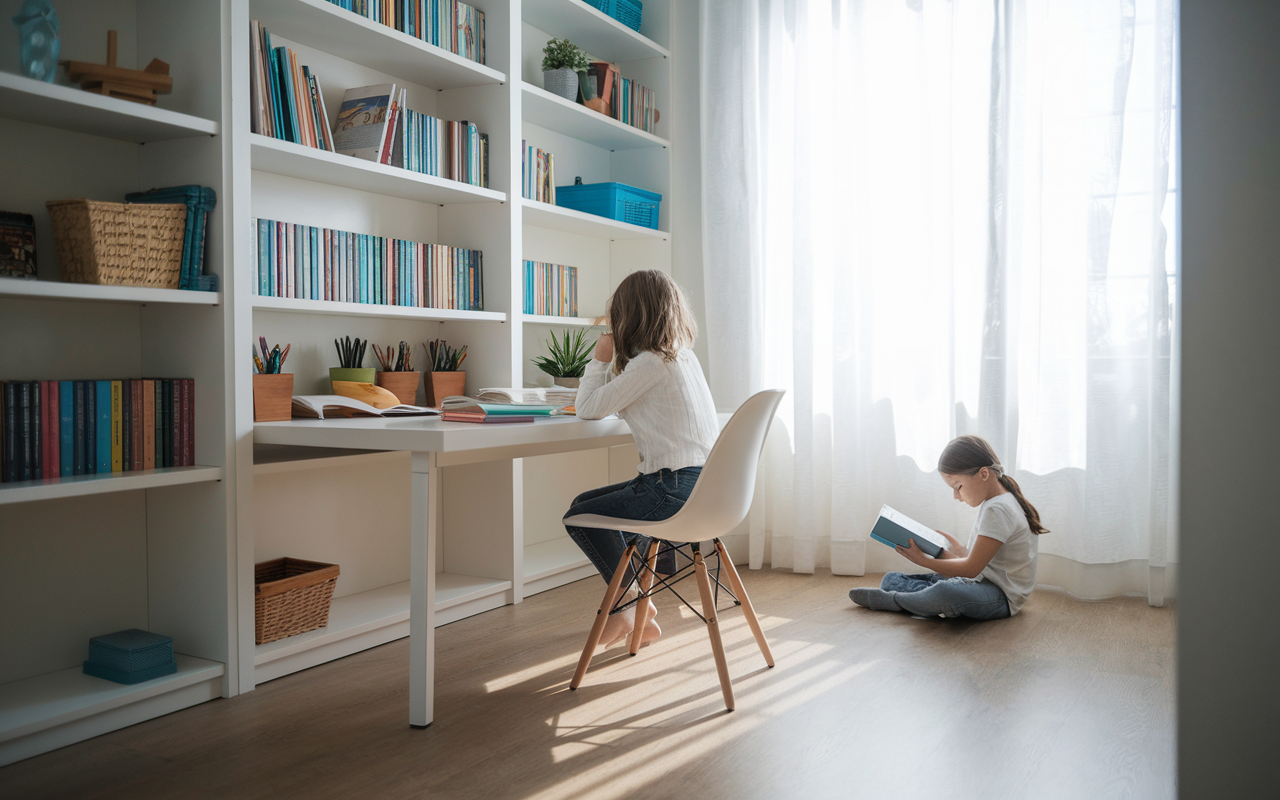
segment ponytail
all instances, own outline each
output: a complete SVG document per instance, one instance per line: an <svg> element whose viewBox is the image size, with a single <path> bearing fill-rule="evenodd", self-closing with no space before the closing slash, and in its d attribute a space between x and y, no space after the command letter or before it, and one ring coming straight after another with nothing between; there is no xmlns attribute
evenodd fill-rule
<svg viewBox="0 0 1280 800"><path fill-rule="evenodd" d="M1012 494L1025 514L1031 533L1039 535L1050 531L1042 526L1038 512L1032 504L1024 497L1018 484L1011 476L1001 471L998 480L1003 487Z"/></svg>
<svg viewBox="0 0 1280 800"><path fill-rule="evenodd" d="M980 437L972 435L965 435L952 440L943 451L937 467L940 473L955 475L974 475L984 468L988 468L996 474L1002 487L1012 494L1025 514L1031 532L1038 535L1049 532L1041 523L1038 511L1026 500L1017 482L1007 474L990 444Z"/></svg>

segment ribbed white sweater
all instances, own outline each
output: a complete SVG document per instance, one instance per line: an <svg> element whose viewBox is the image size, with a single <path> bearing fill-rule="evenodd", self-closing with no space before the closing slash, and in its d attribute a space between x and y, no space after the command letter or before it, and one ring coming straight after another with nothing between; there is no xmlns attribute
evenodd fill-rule
<svg viewBox="0 0 1280 800"><path fill-rule="evenodd" d="M698 360L692 351L686 348L679 351L673 361L665 362L659 354L645 352L630 360L620 375L613 376L610 363L593 359L587 366L577 393L575 405L578 417L586 419L599 419L614 413L628 422L642 459L638 467L640 473L647 474L661 470L703 465L718 436L719 429L713 400Z"/></svg>

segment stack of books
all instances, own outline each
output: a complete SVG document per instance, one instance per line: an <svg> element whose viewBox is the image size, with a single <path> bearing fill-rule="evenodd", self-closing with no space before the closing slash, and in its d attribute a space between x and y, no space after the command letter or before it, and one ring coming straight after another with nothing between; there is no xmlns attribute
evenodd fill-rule
<svg viewBox="0 0 1280 800"><path fill-rule="evenodd" d="M328 0L333 4L364 17L481 64L485 64L485 15L479 9L457 0Z"/></svg>
<svg viewBox="0 0 1280 800"><path fill-rule="evenodd" d="M592 62L586 75L580 83L584 105L624 123L651 133L655 131L656 124L660 116L656 108L656 94L632 79L621 78L617 65L606 62Z"/></svg>
<svg viewBox="0 0 1280 800"><path fill-rule="evenodd" d="M578 280L576 267L526 260L524 264L524 314L565 317L578 317Z"/></svg>
<svg viewBox="0 0 1280 800"><path fill-rule="evenodd" d="M258 296L264 296L445 309L483 311L482 251L328 229L286 222L254 219L258 258Z"/></svg>
<svg viewBox="0 0 1280 800"><path fill-rule="evenodd" d="M11 482L194 465L194 379L134 379L122 380L8 381L0 392L0 417L3 421L3 448L0 452L0 479Z"/></svg>
<svg viewBox="0 0 1280 800"><path fill-rule="evenodd" d="M554 163L554 155L531 146L526 140L522 140L522 197L555 205L556 201Z"/></svg>
<svg viewBox="0 0 1280 800"><path fill-rule="evenodd" d="M487 188L489 184L489 134L480 133L476 125L465 121L448 121L407 109L396 111L393 123L395 130L392 150L386 163L409 170Z"/></svg>
<svg viewBox="0 0 1280 800"><path fill-rule="evenodd" d="M552 387L531 387L515 388L511 387L493 388L482 388L477 395L477 400L483 403L490 403L514 405L547 405L557 409L574 404L577 389L573 388L556 386Z"/></svg>

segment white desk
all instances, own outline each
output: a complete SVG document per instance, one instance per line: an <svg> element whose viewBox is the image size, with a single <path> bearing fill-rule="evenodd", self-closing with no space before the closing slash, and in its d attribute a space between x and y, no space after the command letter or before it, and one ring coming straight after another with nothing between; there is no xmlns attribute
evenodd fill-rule
<svg viewBox="0 0 1280 800"><path fill-rule="evenodd" d="M535 422L487 425L443 422L437 418L405 417L397 418L360 418L259 423L254 426L254 442L265 444L411 452L410 646L411 650L410 725L417 727L429 726L433 718L435 590L436 517L433 510L439 494L439 469L443 467L605 447L632 442L630 430L621 419L591 421L568 417L555 417Z"/></svg>

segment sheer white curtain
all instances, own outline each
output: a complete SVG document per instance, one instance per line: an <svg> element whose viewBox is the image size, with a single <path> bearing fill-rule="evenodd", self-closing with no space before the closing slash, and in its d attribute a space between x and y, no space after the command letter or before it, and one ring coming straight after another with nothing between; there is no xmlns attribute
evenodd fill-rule
<svg viewBox="0 0 1280 800"><path fill-rule="evenodd" d="M788 388L764 466L765 512L751 524L751 564L852 574L911 566L867 534L883 502L963 538L973 511L955 502L933 468L945 443L959 433L978 433L991 441L1051 530L1041 541L1040 580L1090 598L1142 592L1156 605L1173 592L1174 371L1176 367L1174 0L702 0L702 40L704 264L711 386L725 410L765 385Z"/></svg>

